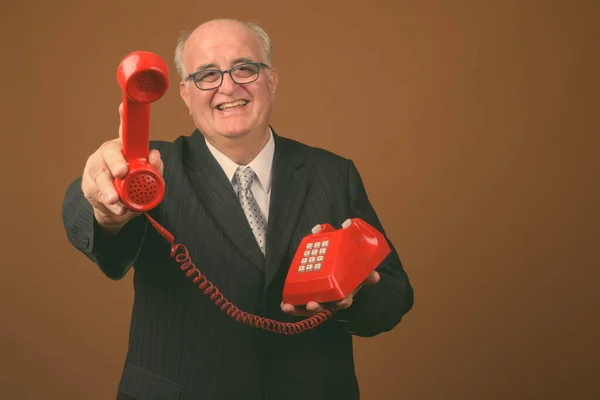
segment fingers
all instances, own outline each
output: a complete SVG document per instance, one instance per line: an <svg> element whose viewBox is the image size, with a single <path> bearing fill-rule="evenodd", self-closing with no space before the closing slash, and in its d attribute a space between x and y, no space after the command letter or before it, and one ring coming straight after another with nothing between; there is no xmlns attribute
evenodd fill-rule
<svg viewBox="0 0 600 400"><path fill-rule="evenodd" d="M101 173L96 180L96 184L98 189L98 199L105 208L111 213L118 216L121 216L125 214L127 210L121 202L117 192L115 190L113 178L107 173Z"/></svg>
<svg viewBox="0 0 600 400"><path fill-rule="evenodd" d="M107 205L113 205L118 202L119 198L114 186L114 181L112 175L105 169L104 169L95 174L95 181L94 181L98 191L98 199L102 202Z"/></svg>
<svg viewBox="0 0 600 400"><path fill-rule="evenodd" d="M320 304L315 302L311 302L307 303L306 307L300 307L302 306L295 307L290 304L281 302L280 309L284 312L297 316L309 317L315 315L320 312L324 310L324 309Z"/></svg>
<svg viewBox="0 0 600 400"><path fill-rule="evenodd" d="M373 285L379 282L380 278L380 274L376 271L373 271L367 278L363 283L365 285Z"/></svg>
<svg viewBox="0 0 600 400"><path fill-rule="evenodd" d="M282 311L291 314L295 316L303 316L307 317L312 316L326 309L326 308L331 311L335 311L348 308L352 305L353 301L353 293L345 298L337 302L333 303L328 303L328 307L324 307L324 305L311 301L307 303L305 307L297 306L296 307L290 304L284 303L282 302L280 307Z"/></svg>
<svg viewBox="0 0 600 400"><path fill-rule="evenodd" d="M120 203L118 194L114 186L114 178L108 169L105 164L96 165L92 164L84 175L82 185L85 197L89 200L93 207L104 214L110 213L121 216L124 212L124 206Z"/></svg>
<svg viewBox="0 0 600 400"><path fill-rule="evenodd" d="M82 188L84 195L94 208L95 214L101 216L106 220L111 220L113 216L119 217L124 215L127 210L120 201L118 194L114 186L114 181L115 177L124 177L127 172L127 166L121 152L121 146L119 140L114 140L105 143L89 158L82 176Z"/></svg>
<svg viewBox="0 0 600 400"><path fill-rule="evenodd" d="M293 314L295 311L295 307L292 305L287 303L283 303L283 301L280 306L281 310L284 312Z"/></svg>
<svg viewBox="0 0 600 400"><path fill-rule="evenodd" d="M348 296L342 300L334 304L337 309L346 309L350 307L352 305L353 301L353 296L351 295L349 296Z"/></svg>
<svg viewBox="0 0 600 400"><path fill-rule="evenodd" d="M121 146L119 142L112 141L105 145L101 151L100 155L106 166L109 170L111 175L116 178L122 178L126 175L128 170L126 161L123 155L121 150Z"/></svg>
<svg viewBox="0 0 600 400"><path fill-rule="evenodd" d="M319 313L317 312L323 311L324 308L318 303L313 301L309 301L306 306L306 310L307 310L310 312Z"/></svg>
<svg viewBox="0 0 600 400"><path fill-rule="evenodd" d="M312 316L326 309L333 311L347 309L352 306L354 297L358 291L362 288L363 285L373 285L379 282L380 278L380 274L376 271L373 271L365 280L362 284L355 289L353 292L343 299L334 303L319 304L319 303L312 301L308 302L305 307L297 306L282 302L280 306L282 311L296 316Z"/></svg>

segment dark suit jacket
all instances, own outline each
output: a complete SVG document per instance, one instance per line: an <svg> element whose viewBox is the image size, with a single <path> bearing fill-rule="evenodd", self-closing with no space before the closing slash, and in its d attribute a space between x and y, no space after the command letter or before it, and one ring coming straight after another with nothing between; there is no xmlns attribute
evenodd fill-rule
<svg viewBox="0 0 600 400"><path fill-rule="evenodd" d="M377 285L361 288L351 308L337 313L320 327L297 335L288 336L267 332L235 321L219 310L179 268L170 256L170 245L150 225L144 216L134 219L115 237L104 237L95 223L91 207L81 193L81 182L79 178L68 187L63 208L64 224L69 241L93 261L107 277L119 281L134 264L134 297L128 351L116 398L146 400L158 399L323 400L360 398L353 362L352 335L371 336L393 329L413 305L413 291L395 249L378 268L382 278ZM272 191L268 224L266 257L261 253L229 181L208 149L200 132L196 131L190 136L180 137L173 142L152 142L151 147L160 150L165 166L166 194L161 204L149 213L174 235L176 242L186 245L195 264L229 300L246 312L287 322L302 320L280 312L282 289L290 263L302 238L318 223L329 223L338 228L346 218L360 217L383 232L380 222L369 201L359 174L353 162L324 150L315 148L275 135Z"/></svg>

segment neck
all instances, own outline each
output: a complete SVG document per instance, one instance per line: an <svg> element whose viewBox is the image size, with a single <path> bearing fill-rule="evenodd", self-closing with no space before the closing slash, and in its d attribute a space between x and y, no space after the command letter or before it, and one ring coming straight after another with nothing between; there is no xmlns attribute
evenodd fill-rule
<svg viewBox="0 0 600 400"><path fill-rule="evenodd" d="M253 135L246 135L242 137L227 139L216 142L207 137L209 143L230 159L239 165L247 165L258 155L270 139L270 129L267 127L263 134L258 138Z"/></svg>

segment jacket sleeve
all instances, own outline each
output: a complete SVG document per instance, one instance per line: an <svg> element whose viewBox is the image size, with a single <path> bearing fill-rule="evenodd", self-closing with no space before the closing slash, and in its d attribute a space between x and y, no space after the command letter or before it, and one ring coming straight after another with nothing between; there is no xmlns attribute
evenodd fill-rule
<svg viewBox="0 0 600 400"><path fill-rule="evenodd" d="M345 329L354 335L366 337L389 331L399 324L404 315L413 307L414 301L413 289L396 250L389 240L369 200L361 177L354 163L349 160L349 197L352 217L362 219L384 234L391 249L390 254L376 269L380 276L379 282L371 286L363 286L354 298L353 303L348 309L339 311L337 317L338 321L346 324Z"/></svg>
<svg viewBox="0 0 600 400"><path fill-rule="evenodd" d="M83 194L81 187L81 178L79 177L68 186L64 199L62 209L62 219L67 238L72 245L96 264L105 275L111 279L116 280L122 279L126 274L131 266L135 263L143 244L148 225L147 220L143 215L137 217L128 222L117 235L111 236L105 235L95 219L92 207Z"/></svg>

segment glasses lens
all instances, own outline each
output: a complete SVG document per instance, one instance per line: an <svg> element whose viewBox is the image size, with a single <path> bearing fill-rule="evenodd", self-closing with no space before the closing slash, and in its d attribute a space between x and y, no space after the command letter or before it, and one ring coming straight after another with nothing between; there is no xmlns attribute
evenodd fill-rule
<svg viewBox="0 0 600 400"><path fill-rule="evenodd" d="M198 87L202 89L206 89L211 88L216 86L220 83L221 75L219 71L206 70L199 73L195 75L195 81Z"/></svg>
<svg viewBox="0 0 600 400"><path fill-rule="evenodd" d="M234 78L237 83L248 83L258 79L259 69L255 64L241 64L234 68L231 72Z"/></svg>

